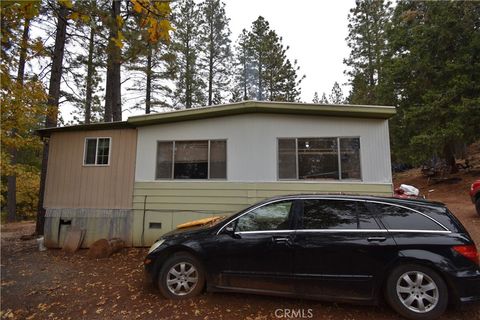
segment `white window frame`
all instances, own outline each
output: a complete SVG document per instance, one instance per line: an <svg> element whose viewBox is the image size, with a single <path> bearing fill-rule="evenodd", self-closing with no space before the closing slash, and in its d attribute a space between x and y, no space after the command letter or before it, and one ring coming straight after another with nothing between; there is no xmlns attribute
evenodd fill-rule
<svg viewBox="0 0 480 320"><path fill-rule="evenodd" d="M336 182L340 182L344 181L351 182L362 182L363 180L362 156L361 151L361 136L340 136L334 137L330 136L326 137L313 137L309 136L307 137L277 137L276 150L277 181L315 181ZM298 145L298 139L310 139L336 139L337 145L338 163L339 175L338 179L299 179L299 168ZM341 174L341 158L340 139L347 139L350 138L358 138L360 143L360 179L342 179ZM289 139L295 141L295 151L296 159L295 157L296 165L296 178L292 179L293 178L288 179L280 178L279 155L279 139Z"/></svg>
<svg viewBox="0 0 480 320"><path fill-rule="evenodd" d="M83 166L88 167L103 167L110 166L111 156L112 138L110 137L85 137L84 142L83 162ZM107 139L109 140L109 144L108 146L109 150L108 159L108 163L106 164L97 164L98 157L97 159L98 152L99 140L100 139ZM89 140L96 140L95 159L95 164L87 164L86 162L87 146L87 141Z"/></svg>
<svg viewBox="0 0 480 320"><path fill-rule="evenodd" d="M220 181L224 181L228 180L228 139L216 138L210 139L197 139L175 140L156 140L155 165L155 180L162 181ZM188 142L190 141L207 141L208 145L207 168L207 179L174 179L175 157L175 142ZM210 161L211 141L224 141L225 143L225 178L210 178ZM170 178L157 178L157 161L158 143L160 142L168 142L172 143L172 165Z"/></svg>

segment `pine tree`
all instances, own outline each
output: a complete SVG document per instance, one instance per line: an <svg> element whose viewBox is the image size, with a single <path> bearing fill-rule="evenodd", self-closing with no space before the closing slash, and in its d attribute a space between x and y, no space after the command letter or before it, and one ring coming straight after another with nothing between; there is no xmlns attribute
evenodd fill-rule
<svg viewBox="0 0 480 320"><path fill-rule="evenodd" d="M255 91L253 90L255 79L255 69L251 58L248 40L249 42L247 29L243 29L237 41L235 49L235 60L234 65L235 71L233 80L233 84L231 102L237 102L243 100L249 100L255 98Z"/></svg>
<svg viewBox="0 0 480 320"><path fill-rule="evenodd" d="M59 108L60 90L63 68L63 61L65 49L66 37L67 39L66 31L68 20L67 16L72 6L70 2L66 1L61 1L55 11L57 12L57 24L55 36L55 43L52 55L52 65L50 73L47 106L49 110L49 114L46 118L45 123L46 128L57 126ZM48 142L45 142L43 148L39 195L38 204L36 231L37 234L43 234L44 230L45 213L45 209L43 206L43 200L45 191L46 171L47 171L49 147Z"/></svg>
<svg viewBox="0 0 480 320"><path fill-rule="evenodd" d="M480 8L476 2L428 2L402 1L396 6L392 19L392 27L389 33L389 46L393 54L391 60L387 65L390 81L393 85L397 108L397 115L392 122L392 144L395 158L416 163L420 163L435 155L443 157L454 172L457 168L455 164L454 147L456 143L469 143L480 137L480 55L480 35L478 21L480 21Z"/></svg>
<svg viewBox="0 0 480 320"><path fill-rule="evenodd" d="M133 79L133 86L127 89L137 95L139 92L141 99L136 99L137 101L133 108L143 110L148 114L155 110L155 107L171 107L168 99L172 92L169 85L170 81L174 79L174 70L173 65L175 58L169 38L155 39L152 41L148 26L144 22L144 15L140 12L136 12L133 18L126 23L126 28L125 37L127 40L127 48L124 54L124 58L126 62L126 68L129 72L129 76ZM171 12L165 12L166 16L159 16L155 15L152 17L159 25L163 21L168 21Z"/></svg>
<svg viewBox="0 0 480 320"><path fill-rule="evenodd" d="M201 48L203 55L202 63L206 69L208 89L208 105L217 104L221 103L229 85L231 61L232 52L231 51L229 38L231 33L228 25L229 21L225 13L225 4L219 0L206 0L201 5L202 25L200 28L201 37L200 42L202 44Z"/></svg>
<svg viewBox="0 0 480 320"><path fill-rule="evenodd" d="M118 121L122 121L121 90L121 61L123 42L122 44L123 35L121 31L121 28L123 24L123 19L121 16L121 0L111 0L110 16L106 20L109 31L109 41L107 49L107 69L106 82L105 105L105 113L104 120L105 122Z"/></svg>
<svg viewBox="0 0 480 320"><path fill-rule="evenodd" d="M274 30L270 30L269 24L263 17L259 17L252 25L251 31L247 32L243 32L238 41L237 50L237 63L241 75L236 78L237 85L235 93L238 99L239 88L243 86L243 99L252 98L259 100L282 101L297 101L300 95L300 84L304 76L299 79L297 73L299 69L296 62L292 63L286 57L286 52L289 48L282 45L282 38L278 36Z"/></svg>
<svg viewBox="0 0 480 320"><path fill-rule="evenodd" d="M320 103L320 99L318 95L318 92L316 92L315 91L314 96L312 100L312 103L318 104Z"/></svg>
<svg viewBox="0 0 480 320"><path fill-rule="evenodd" d="M172 39L173 43L173 48L176 55L176 71L177 69L176 86L174 96L174 106L182 108L182 107L189 108L205 105L205 96L204 91L206 86L201 76L199 63L200 41L200 19L201 15L198 7L193 0L182 0L177 5L174 11L174 17L173 19L175 31Z"/></svg>
<svg viewBox="0 0 480 320"><path fill-rule="evenodd" d="M323 104L328 104L329 102L327 98L325 93L322 93L322 98L320 99L320 103Z"/></svg>
<svg viewBox="0 0 480 320"><path fill-rule="evenodd" d="M363 1L357 0L355 8L351 9L348 18L349 35L346 39L347 43L351 50L350 56L343 61L348 67L346 73L350 78L352 89L348 100L352 103L366 104L387 104L386 98L382 96L383 72L382 66L388 58L387 41L387 31L389 20L391 13L391 2L382 0L367 0Z"/></svg>
<svg viewBox="0 0 480 320"><path fill-rule="evenodd" d="M329 96L329 101L333 104L341 104L345 103L342 89L341 89L339 84L337 83L339 82L335 82L332 88L331 93Z"/></svg>
<svg viewBox="0 0 480 320"><path fill-rule="evenodd" d="M88 124L94 122L99 122L103 120L103 109L101 101L99 84L102 80L100 69L105 67L104 61L106 58L105 52L108 41L100 22L102 17L107 15L105 8L97 6L97 1L93 0L86 0L74 4L75 15L79 17L75 22L70 33L72 38L76 38L76 42L82 46L76 50L76 56L74 60L70 62L69 70L71 74L76 90L75 94L70 94L66 97L75 107L71 114L73 117L73 123L83 123Z"/></svg>

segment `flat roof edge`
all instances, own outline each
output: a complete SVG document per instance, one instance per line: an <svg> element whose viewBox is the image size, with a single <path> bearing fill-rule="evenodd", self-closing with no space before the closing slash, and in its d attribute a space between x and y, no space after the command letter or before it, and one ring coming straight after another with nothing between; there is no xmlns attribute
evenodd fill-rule
<svg viewBox="0 0 480 320"><path fill-rule="evenodd" d="M105 122L89 124L84 124L74 125L59 127L41 128L35 130L35 133L41 137L46 136L53 132L60 132L83 131L101 130L118 129L127 129L129 128L134 129L135 127L130 124L126 121L118 121L114 122Z"/></svg>
<svg viewBox="0 0 480 320"><path fill-rule="evenodd" d="M336 117L376 119L383 119L387 120L396 114L396 109L392 106L358 105L340 104L341 105L327 104L318 104L290 102L248 101L196 108L178 110L169 112L132 116L125 121L109 122L89 124L84 124L60 127L43 128L35 130L36 134L42 136L46 136L53 132L61 132L91 130L101 130L131 128L158 124L220 117L254 113L305 115Z"/></svg>
<svg viewBox="0 0 480 320"><path fill-rule="evenodd" d="M250 113L265 113L288 114L328 116L381 119L388 119L395 115L396 111L395 107L391 106L342 105L330 105L299 103L269 102L244 101L244 102L199 108L185 109L171 112L134 116L128 118L127 122L137 126L142 126L170 122L174 122L209 118Z"/></svg>

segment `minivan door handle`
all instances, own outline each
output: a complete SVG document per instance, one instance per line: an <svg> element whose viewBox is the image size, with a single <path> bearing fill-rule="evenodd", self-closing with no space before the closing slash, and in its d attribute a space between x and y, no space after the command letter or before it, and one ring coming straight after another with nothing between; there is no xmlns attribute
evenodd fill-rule
<svg viewBox="0 0 480 320"><path fill-rule="evenodd" d="M382 242L386 241L386 237L382 236L376 236L372 237L368 237L367 240L369 242Z"/></svg>
<svg viewBox="0 0 480 320"><path fill-rule="evenodd" d="M272 236L272 242L276 243L277 244L284 244L291 245L291 238L288 236Z"/></svg>

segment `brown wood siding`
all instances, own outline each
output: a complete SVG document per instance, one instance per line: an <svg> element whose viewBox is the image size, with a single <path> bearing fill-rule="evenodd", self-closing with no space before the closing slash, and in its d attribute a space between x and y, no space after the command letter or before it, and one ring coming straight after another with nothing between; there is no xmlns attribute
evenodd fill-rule
<svg viewBox="0 0 480 320"><path fill-rule="evenodd" d="M45 208L94 208L127 209L132 208L132 203L135 167L136 149L136 139L137 135L135 129L115 129L109 130L66 132L56 132L51 134L44 204ZM110 164L107 166L83 166L85 137L111 137Z"/></svg>

